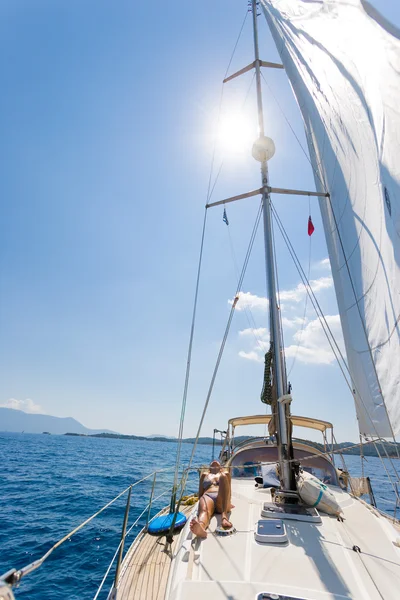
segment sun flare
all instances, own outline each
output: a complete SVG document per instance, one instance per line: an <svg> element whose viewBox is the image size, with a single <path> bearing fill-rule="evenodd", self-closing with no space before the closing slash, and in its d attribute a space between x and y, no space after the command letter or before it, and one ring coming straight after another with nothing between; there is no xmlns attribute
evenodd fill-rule
<svg viewBox="0 0 400 600"><path fill-rule="evenodd" d="M250 153L252 145L256 137L256 133L254 123L248 116L238 111L236 112L232 111L222 115L219 126L218 136L219 146L222 152L235 154Z"/></svg>

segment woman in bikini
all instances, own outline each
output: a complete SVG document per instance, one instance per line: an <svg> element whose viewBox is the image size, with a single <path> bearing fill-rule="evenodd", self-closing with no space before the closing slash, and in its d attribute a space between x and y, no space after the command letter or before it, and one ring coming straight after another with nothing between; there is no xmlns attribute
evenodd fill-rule
<svg viewBox="0 0 400 600"><path fill-rule="evenodd" d="M230 474L222 471L219 461L215 460L210 463L209 472L201 474L199 486L199 506L198 517L191 521L190 528L193 534L201 538L206 538L208 534L206 530L214 513L221 513L221 526L225 529L231 528L232 524L227 517L228 512L234 507L231 503L231 481Z"/></svg>

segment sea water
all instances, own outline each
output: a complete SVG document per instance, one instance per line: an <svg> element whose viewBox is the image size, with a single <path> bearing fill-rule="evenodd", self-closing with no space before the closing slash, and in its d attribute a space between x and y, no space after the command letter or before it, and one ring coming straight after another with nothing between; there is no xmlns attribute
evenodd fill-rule
<svg viewBox="0 0 400 600"><path fill-rule="evenodd" d="M0 433L0 575L11 568L21 568L42 556L59 540L130 485L156 470L164 469L157 475L154 498L169 489L173 480L173 470L176 454L176 442L164 442L44 435ZM24 578L15 593L17 600L88 600L93 598L119 544L127 497L125 493L121 498L53 552L40 568ZM395 495L379 459L367 457L365 464L365 474L370 476L379 508L393 514ZM147 505L151 490L152 478L133 488L128 526L128 530ZM212 446L199 445L194 459L195 465L206 464L212 459ZM345 456L346 465L355 477L361 472L359 456ZM147 521L145 513L126 539L127 548ZM166 494L153 503L152 514L169 503L170 494ZM98 599L105 600L115 571L115 564ZM191 444L183 444L181 463L187 464L192 448ZM193 473L189 482L189 491L197 491L198 475ZM392 473L393 466L386 460L386 468Z"/></svg>

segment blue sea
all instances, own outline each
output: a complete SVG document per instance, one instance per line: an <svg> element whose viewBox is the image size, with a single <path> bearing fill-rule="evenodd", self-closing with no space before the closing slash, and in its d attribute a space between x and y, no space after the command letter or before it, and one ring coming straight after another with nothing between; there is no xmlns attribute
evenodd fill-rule
<svg viewBox="0 0 400 600"><path fill-rule="evenodd" d="M21 568L39 558L60 539L130 485L155 470L166 469L157 478L155 498L172 484L177 443L26 434L0 433L0 575L12 568ZM53 552L41 567L24 578L15 593L17 600L86 600L93 599L119 543L126 502L126 494ZM379 458L368 458L365 463L365 474L370 476L378 507L392 515L395 497ZM136 520L148 502L152 481L148 480L133 488L128 528ZM199 445L196 453L195 465L208 463L212 457L212 446ZM345 456L346 463L353 476L360 475L360 458L353 456ZM126 549L146 522L145 514L133 529L126 541ZM154 503L152 515L169 502L170 495L166 494ZM105 600L112 583L113 567L99 598ZM190 444L183 444L182 463L187 464L192 448ZM197 491L198 477L194 472L188 486L193 491ZM389 471L392 466L386 460Z"/></svg>

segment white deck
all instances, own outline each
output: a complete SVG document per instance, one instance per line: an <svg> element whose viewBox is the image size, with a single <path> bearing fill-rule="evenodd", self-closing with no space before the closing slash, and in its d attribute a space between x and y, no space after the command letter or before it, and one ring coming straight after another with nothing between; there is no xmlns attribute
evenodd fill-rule
<svg viewBox="0 0 400 600"><path fill-rule="evenodd" d="M211 532L206 540L193 540L187 525L183 530L171 568L166 597L170 600L255 600L262 591L310 600L324 600L350 598L360 600L400 600L400 550L394 543L399 539L400 535L387 519L335 487L331 488L343 509L345 521L341 522L335 517L322 515L322 524L316 524L289 520L285 521L290 543L283 546L261 544L255 541L254 535L255 523L260 519L263 502L270 501L270 491L255 488L253 480L232 480L232 502L236 506L230 517L238 532L232 536L222 537L213 533L217 524L217 518L213 518L210 526ZM352 546L360 546L361 555L354 551Z"/></svg>

